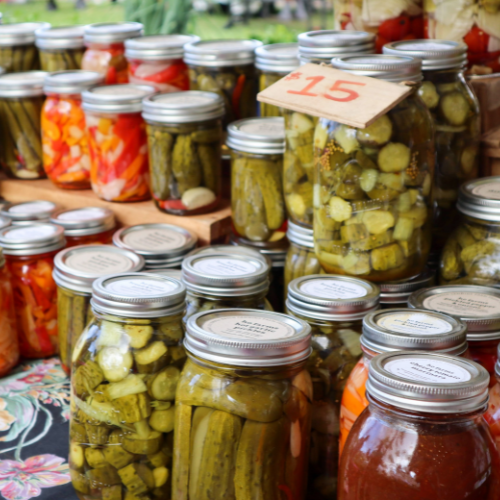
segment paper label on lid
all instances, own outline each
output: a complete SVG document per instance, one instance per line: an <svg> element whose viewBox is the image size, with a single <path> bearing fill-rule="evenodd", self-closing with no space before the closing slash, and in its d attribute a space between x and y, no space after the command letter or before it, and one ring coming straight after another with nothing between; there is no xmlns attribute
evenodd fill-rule
<svg viewBox="0 0 500 500"><path fill-rule="evenodd" d="M90 251L81 251L73 253L65 260L65 264L72 269L80 272L91 273L95 275L101 275L116 274L126 272L133 267L133 262L127 257L118 253L106 252L95 250Z"/></svg>
<svg viewBox="0 0 500 500"><path fill-rule="evenodd" d="M255 272L258 268L252 263L237 259L213 257L214 258L206 258L196 261L193 265L193 269L202 273L215 276L242 276L249 275Z"/></svg>
<svg viewBox="0 0 500 500"><path fill-rule="evenodd" d="M430 360L428 359L406 357L390 361L384 365L385 370L392 374L408 380L432 383L445 384L454 384L468 381L472 379L470 372L464 368L455 364L437 359Z"/></svg>
<svg viewBox="0 0 500 500"><path fill-rule="evenodd" d="M472 189L472 194L486 199L500 200L500 182L490 182L485 184L481 184Z"/></svg>
<svg viewBox="0 0 500 500"><path fill-rule="evenodd" d="M447 333L453 330L452 325L446 321L426 313L402 312L389 314L378 319L377 324L385 329L396 332L423 335L433 335Z"/></svg>
<svg viewBox="0 0 500 500"><path fill-rule="evenodd" d="M49 211L54 210L55 207L53 203L46 201L37 201L33 202L29 202L14 206L9 209L9 213L18 214L36 214L41 212L45 212Z"/></svg>
<svg viewBox="0 0 500 500"><path fill-rule="evenodd" d="M129 247L137 250L152 251L165 251L177 249L185 245L186 241L186 237L182 234L176 231L167 229L152 228L150 229L147 228L128 232L122 238L125 244Z"/></svg>
<svg viewBox="0 0 500 500"><path fill-rule="evenodd" d="M173 282L142 279L136 279L132 278L130 279L126 279L114 281L105 284L106 290L120 295L124 295L130 297L134 297L141 296L145 297L170 294L176 287Z"/></svg>
<svg viewBox="0 0 500 500"><path fill-rule="evenodd" d="M105 215L104 213L98 210L94 209L83 208L83 209L74 210L67 212L61 213L57 218L57 220L72 221L82 221L99 219L104 217Z"/></svg>
<svg viewBox="0 0 500 500"><path fill-rule="evenodd" d="M293 336L296 331L292 326L280 321L267 318L260 318L256 316L248 316L236 315L234 316L226 316L209 320L202 324L203 329L214 334L228 338L239 339L262 340L275 340L288 338Z"/></svg>
<svg viewBox="0 0 500 500"><path fill-rule="evenodd" d="M485 316L500 315L500 298L487 294L471 292L458 292L448 292L436 294L424 299L422 304L424 308L450 314L457 316L480 317Z"/></svg>
<svg viewBox="0 0 500 500"><path fill-rule="evenodd" d="M356 283L351 283L344 281L332 279L313 279L306 281L300 286L300 290L303 292L318 298L333 299L350 299L363 297L367 295L367 291L366 288Z"/></svg>
<svg viewBox="0 0 500 500"><path fill-rule="evenodd" d="M6 240L34 240L41 239L53 236L57 231L57 226L43 225L45 226L22 226L17 229L13 229L3 234Z"/></svg>

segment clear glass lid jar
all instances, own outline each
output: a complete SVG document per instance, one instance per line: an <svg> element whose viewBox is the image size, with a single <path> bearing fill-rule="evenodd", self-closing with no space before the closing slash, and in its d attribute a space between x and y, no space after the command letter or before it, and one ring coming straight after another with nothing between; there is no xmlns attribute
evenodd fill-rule
<svg viewBox="0 0 500 500"><path fill-rule="evenodd" d="M0 214L10 219L13 225L31 224L35 222L49 222L52 215L57 211L58 207L56 204L50 201L42 200L33 200L33 201L14 203L8 203L2 207Z"/></svg>
<svg viewBox="0 0 500 500"><path fill-rule="evenodd" d="M426 268L421 274L402 280L391 281L379 283L380 291L381 289L380 302L382 308L392 308L399 307L406 308L407 306L408 299L413 292L417 290L430 287L435 285L435 271L428 268Z"/></svg>

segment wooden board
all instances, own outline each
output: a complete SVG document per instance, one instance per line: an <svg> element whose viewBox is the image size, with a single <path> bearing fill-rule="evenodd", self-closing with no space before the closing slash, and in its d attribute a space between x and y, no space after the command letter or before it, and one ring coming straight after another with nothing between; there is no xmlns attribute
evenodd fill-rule
<svg viewBox="0 0 500 500"><path fill-rule="evenodd" d="M25 181L5 179L0 181L0 195L5 199L11 202L20 202L34 200L48 200L58 204L62 208L70 209L91 206L107 207L114 212L120 225L133 225L147 223L166 223L176 225L188 229L197 235L201 245L207 245L215 241L219 241L229 234L231 225L231 210L229 201L223 201L219 210L209 214L194 216L176 216L163 213L158 210L152 201L129 203L114 203L101 200L90 190L62 190L56 187L48 180Z"/></svg>

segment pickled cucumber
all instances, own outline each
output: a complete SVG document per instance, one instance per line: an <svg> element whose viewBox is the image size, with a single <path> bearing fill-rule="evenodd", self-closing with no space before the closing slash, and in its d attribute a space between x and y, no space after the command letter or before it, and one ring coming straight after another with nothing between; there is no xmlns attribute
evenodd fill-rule
<svg viewBox="0 0 500 500"><path fill-rule="evenodd" d="M14 73L41 69L38 50L33 43L29 45L5 46L0 47L0 66L8 73Z"/></svg>
<svg viewBox="0 0 500 500"><path fill-rule="evenodd" d="M81 48L67 49L59 51L51 50L40 50L40 64L43 71L51 72L69 70L80 70L83 56L85 49L84 47Z"/></svg>

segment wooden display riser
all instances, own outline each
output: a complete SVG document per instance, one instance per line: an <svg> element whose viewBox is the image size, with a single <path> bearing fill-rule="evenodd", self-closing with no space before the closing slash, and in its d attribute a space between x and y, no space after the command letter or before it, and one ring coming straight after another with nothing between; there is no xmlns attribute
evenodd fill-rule
<svg viewBox="0 0 500 500"><path fill-rule="evenodd" d="M101 200L90 190L63 190L56 187L48 180L21 181L17 180L5 179L0 181L0 195L9 202L20 202L34 200L48 200L58 204L61 208L68 209L90 206L107 207L113 211L120 225L134 225L146 223L166 223L176 225L188 229L197 235L201 245L206 245L224 238L229 233L231 224L231 210L229 201L223 201L220 210L208 214L195 216L173 216L159 211L152 201L129 203L114 203Z"/></svg>

